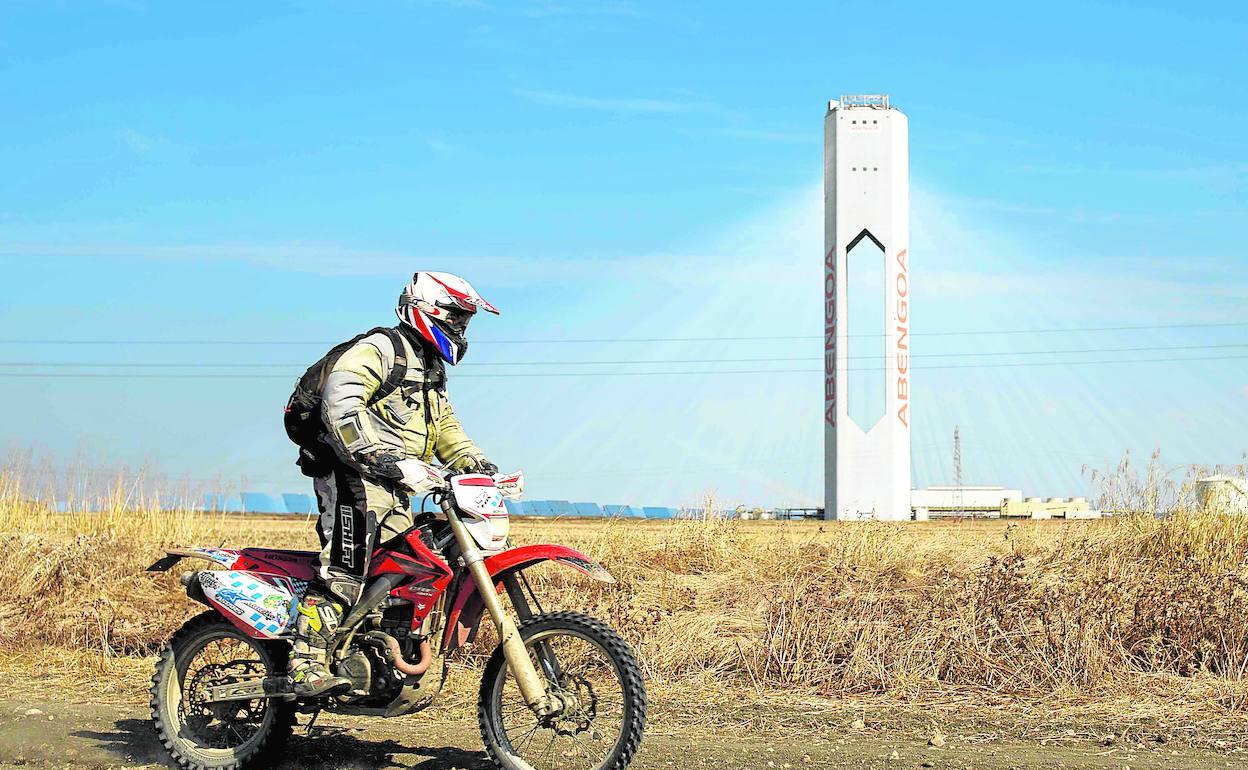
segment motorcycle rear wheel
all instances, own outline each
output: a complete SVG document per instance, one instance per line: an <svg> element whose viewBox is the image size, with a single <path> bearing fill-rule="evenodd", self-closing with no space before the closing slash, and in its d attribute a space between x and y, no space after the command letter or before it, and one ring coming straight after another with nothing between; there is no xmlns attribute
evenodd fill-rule
<svg viewBox="0 0 1248 770"><path fill-rule="evenodd" d="M186 622L161 649L150 691L151 715L159 740L177 766L186 770L239 770L282 743L290 734L296 719L296 707L293 701L266 699L210 703L203 698L204 690L216 684L226 683L232 678L271 677L285 674L288 652L284 644L263 642L246 636L217 612L206 612Z"/></svg>
<svg viewBox="0 0 1248 770"><path fill-rule="evenodd" d="M502 770L624 770L639 747L646 721L647 699L639 665L631 648L609 627L583 613L558 612L535 616L521 624L519 630L539 671L570 706L554 720L540 719L524 705L501 648L496 648L485 667L479 695L478 720L485 748L492 762ZM542 662L552 657L557 661L553 667Z"/></svg>

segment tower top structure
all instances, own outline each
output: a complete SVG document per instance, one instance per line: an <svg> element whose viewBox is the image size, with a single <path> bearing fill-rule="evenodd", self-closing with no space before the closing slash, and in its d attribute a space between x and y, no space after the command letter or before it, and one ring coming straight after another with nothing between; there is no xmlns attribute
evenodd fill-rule
<svg viewBox="0 0 1248 770"><path fill-rule="evenodd" d="M840 108L845 109L890 109L889 95L884 94L861 94L857 95L842 95L839 100L829 100L829 111Z"/></svg>

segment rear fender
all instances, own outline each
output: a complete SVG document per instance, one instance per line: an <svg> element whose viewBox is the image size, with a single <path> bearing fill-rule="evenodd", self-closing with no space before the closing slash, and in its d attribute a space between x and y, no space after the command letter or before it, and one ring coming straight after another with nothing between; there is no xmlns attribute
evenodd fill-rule
<svg viewBox="0 0 1248 770"><path fill-rule="evenodd" d="M184 558L203 559L228 570L239 570L286 577L298 581L310 581L316 578L315 560L317 556L316 552L262 548L227 549L223 548L178 548L165 550L167 555L146 568L150 572L168 571Z"/></svg>
<svg viewBox="0 0 1248 770"><path fill-rule="evenodd" d="M225 549L197 548L181 548L179 549L166 549L166 555L147 567L146 571L151 573L166 572L170 570L185 558L200 559L228 569L238 560L239 552ZM187 597L214 610L228 619L246 633L253 634L253 630L245 627L237 617L210 599L205 592L199 578L199 570L183 573L181 580L186 589Z"/></svg>
<svg viewBox="0 0 1248 770"><path fill-rule="evenodd" d="M151 572L160 572L167 571L177 564L184 558L197 558L212 562L226 569L233 569L240 556L240 552L232 549L212 548L186 548L182 549L166 549L166 555L149 566L146 571Z"/></svg>
<svg viewBox="0 0 1248 770"><path fill-rule="evenodd" d="M613 584L615 580L605 568L579 551L562 545L537 544L509 549L486 557L483 561L488 572L495 581L495 589L501 591L501 582L505 577L516 574L539 563L550 561L569 567L594 580ZM470 641L481 618L484 606L482 598L470 576L465 574L457 592L453 597L444 632L443 649L448 652Z"/></svg>

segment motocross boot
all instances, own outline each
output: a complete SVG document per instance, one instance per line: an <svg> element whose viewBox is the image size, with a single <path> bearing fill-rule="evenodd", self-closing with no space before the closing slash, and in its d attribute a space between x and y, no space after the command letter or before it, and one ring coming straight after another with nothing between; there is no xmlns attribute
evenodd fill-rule
<svg viewBox="0 0 1248 770"><path fill-rule="evenodd" d="M294 694L301 697L314 697L350 687L352 683L350 679L333 675L328 666L329 644L339 623L342 605L310 593L298 605L294 639L288 669L288 676Z"/></svg>

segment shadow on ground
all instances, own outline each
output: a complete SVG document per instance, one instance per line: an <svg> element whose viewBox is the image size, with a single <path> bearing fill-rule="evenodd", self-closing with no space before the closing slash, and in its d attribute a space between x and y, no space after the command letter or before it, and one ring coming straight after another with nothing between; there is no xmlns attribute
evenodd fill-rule
<svg viewBox="0 0 1248 770"><path fill-rule="evenodd" d="M483 751L470 751L451 746L409 746L390 738L373 740L355 735L353 729L338 727L316 727L309 736L299 726L294 734L267 762L260 762L257 766L285 770L324 768L340 768L354 770L384 770L390 768L410 768L414 770L475 770L492 767ZM121 719L116 722L113 730L82 730L71 733L75 737L93 741L102 749L128 763L173 765L155 736L151 721L136 719ZM414 735L423 731L413 728Z"/></svg>

